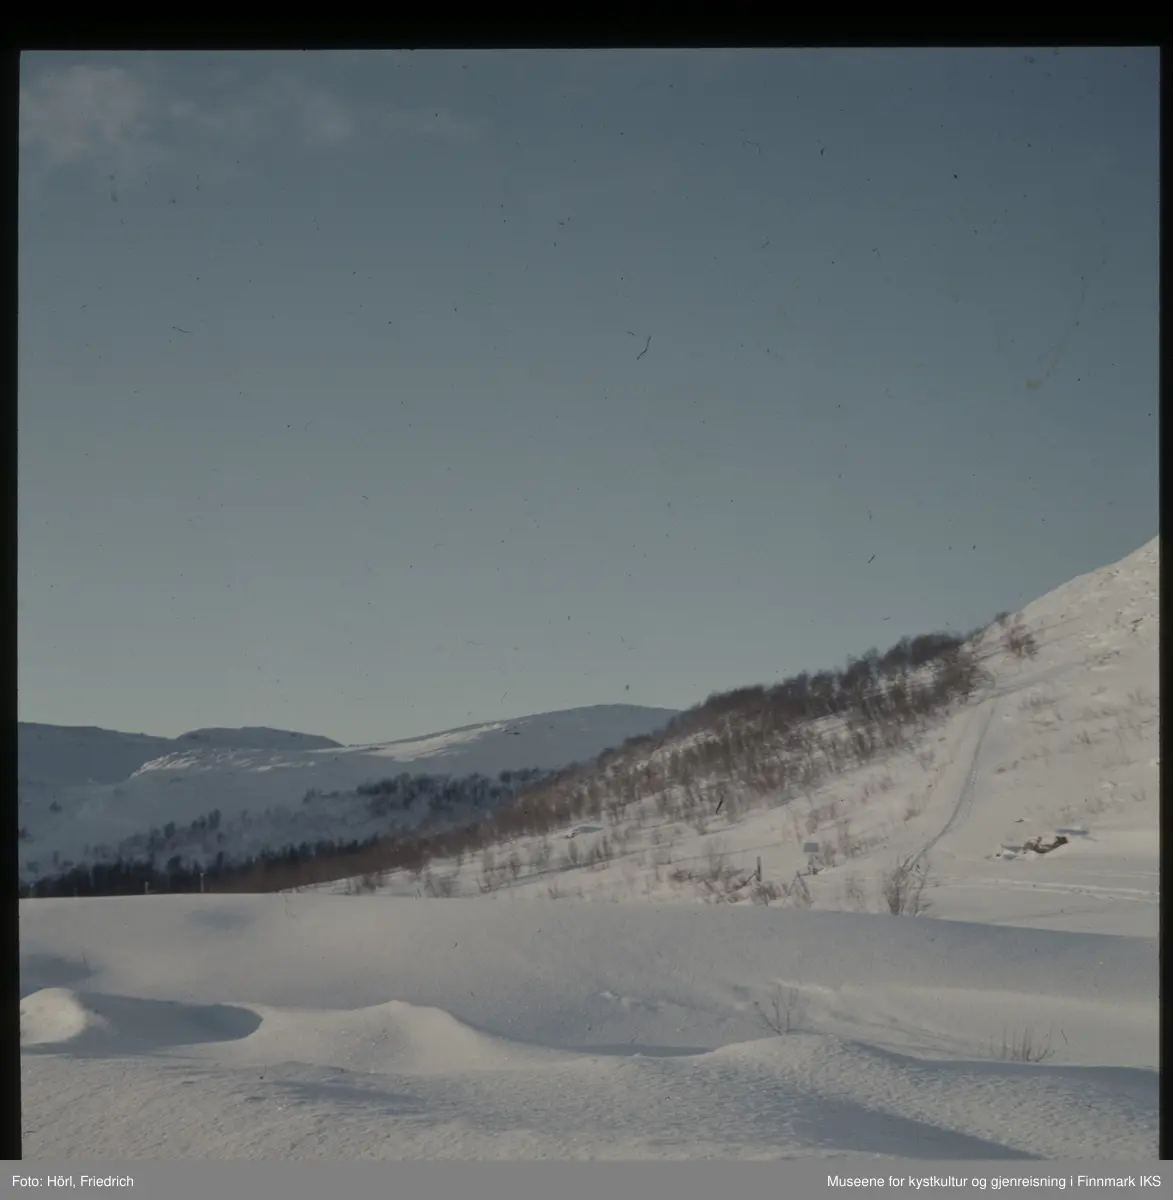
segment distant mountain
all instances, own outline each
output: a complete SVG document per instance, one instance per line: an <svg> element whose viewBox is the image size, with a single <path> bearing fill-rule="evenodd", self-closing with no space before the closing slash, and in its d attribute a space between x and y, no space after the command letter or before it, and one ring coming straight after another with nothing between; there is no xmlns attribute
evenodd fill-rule
<svg viewBox="0 0 1173 1200"><path fill-rule="evenodd" d="M175 740L138 733L124 733L93 727L67 727L36 723L19 722L18 727L18 772L21 782L53 783L63 785L92 783L111 784L125 779L146 762L172 751Z"/></svg>
<svg viewBox="0 0 1173 1200"><path fill-rule="evenodd" d="M181 746L185 747L192 744L220 749L235 749L306 750L339 748L342 744L323 736L259 727L236 728L204 728L182 734L175 741Z"/></svg>
<svg viewBox="0 0 1173 1200"><path fill-rule="evenodd" d="M19 774L22 875L33 879L78 863L138 851L145 840L165 859L197 838L207 854L278 849L304 840L363 837L419 821L423 816L376 804L359 789L400 775L497 778L501 773L529 769L547 771L594 759L600 752L664 727L676 711L627 705L603 705L467 726L421 737L359 746L342 746L325 737L267 729L201 729L172 740L103 730L21 724ZM468 806L463 794L454 801L452 811ZM211 836L203 819L214 813ZM177 830L151 839L151 831Z"/></svg>
<svg viewBox="0 0 1173 1200"><path fill-rule="evenodd" d="M77 727L25 722L18 722L18 768L21 781L43 785L114 784L123 781L149 761L195 745L208 748L299 749L335 748L340 744L322 736L263 728L213 728L191 731L173 739L140 733L125 733L91 726Z"/></svg>

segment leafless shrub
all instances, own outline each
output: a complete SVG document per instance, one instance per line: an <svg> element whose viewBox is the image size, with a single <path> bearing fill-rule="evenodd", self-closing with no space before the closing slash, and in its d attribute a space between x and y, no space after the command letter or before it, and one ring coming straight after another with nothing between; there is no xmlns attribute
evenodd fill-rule
<svg viewBox="0 0 1173 1200"><path fill-rule="evenodd" d="M809 909L813 903L813 898L805 879L800 875L796 875L791 884L784 889L785 896L793 907L801 909Z"/></svg>
<svg viewBox="0 0 1173 1200"><path fill-rule="evenodd" d="M880 886L881 899L891 915L921 915L928 910L929 902L923 895L929 879L928 865L919 862L916 856L911 856L898 863L881 877Z"/></svg>
<svg viewBox="0 0 1173 1200"><path fill-rule="evenodd" d="M837 851L843 858L848 859L856 857L862 852L864 845L862 841L852 833L849 818L841 817L836 822Z"/></svg>
<svg viewBox="0 0 1173 1200"><path fill-rule="evenodd" d="M819 765L815 762L812 754L802 766L799 775L799 782L809 800L813 801L813 795L823 778L824 772Z"/></svg>
<svg viewBox="0 0 1173 1200"><path fill-rule="evenodd" d="M768 906L771 901L777 901L784 896L783 888L771 881L755 881L750 884L749 891L752 902L759 905Z"/></svg>
<svg viewBox="0 0 1173 1200"><path fill-rule="evenodd" d="M711 844L707 848L704 864L695 868L682 865L672 869L668 874L669 881L676 886L690 885L699 891L702 897L709 902L737 902L747 896L756 903L765 904L785 893L771 885L763 884L758 870L748 872L729 863L717 845ZM657 881L659 881L659 871L657 867Z"/></svg>
<svg viewBox="0 0 1173 1200"><path fill-rule="evenodd" d="M805 1004L802 996L797 988L791 987L784 989L778 985L766 1008L755 1000L755 1007L767 1028L776 1035L782 1036L794 1032L805 1015Z"/></svg>
<svg viewBox="0 0 1173 1200"><path fill-rule="evenodd" d="M844 880L844 889L845 901L848 907L859 912L864 912L867 908L867 902L862 883L858 875L852 873Z"/></svg>
<svg viewBox="0 0 1173 1200"><path fill-rule="evenodd" d="M552 848L548 837L544 837L533 848L530 855L530 870L537 875L543 872L549 867L552 856Z"/></svg>
<svg viewBox="0 0 1173 1200"><path fill-rule="evenodd" d="M1027 1063L1041 1063L1053 1057L1052 1034L1050 1028L1044 1037L1038 1037L1030 1026L1019 1032L1009 1034L1003 1031L1000 1053L997 1055L1004 1061Z"/></svg>
<svg viewBox="0 0 1173 1200"><path fill-rule="evenodd" d="M450 898L456 895L457 879L456 875L435 877L429 870L424 877L424 890L426 895L432 898Z"/></svg>
<svg viewBox="0 0 1173 1200"><path fill-rule="evenodd" d="M723 844L715 838L706 845L706 872L709 879L715 881L719 880L725 875L725 858Z"/></svg>
<svg viewBox="0 0 1173 1200"><path fill-rule="evenodd" d="M1038 653L1037 640L1032 632L1019 622L1006 629L1003 638L1003 644L1008 653L1019 659L1033 659Z"/></svg>
<svg viewBox="0 0 1173 1200"><path fill-rule="evenodd" d="M613 853L611 842L607 835L602 835L592 846L587 856L587 866L592 869L604 866L612 861Z"/></svg>

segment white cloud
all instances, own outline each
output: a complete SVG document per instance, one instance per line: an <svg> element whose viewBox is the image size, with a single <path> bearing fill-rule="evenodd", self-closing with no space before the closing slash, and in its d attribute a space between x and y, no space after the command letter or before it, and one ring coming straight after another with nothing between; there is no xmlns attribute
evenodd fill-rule
<svg viewBox="0 0 1173 1200"><path fill-rule="evenodd" d="M99 161L120 172L133 164L175 157L185 143L203 143L212 149L224 143L239 153L243 147L292 139L310 148L342 147L364 136L430 138L451 142L465 141L477 135L478 125L442 109L432 108L386 113L352 104L305 73L284 68L242 79L238 63L230 84L210 73L204 88L182 90L157 59L144 56L131 70L122 65L78 65L39 72L21 90L21 144L38 167L50 169L81 161Z"/></svg>
<svg viewBox="0 0 1173 1200"><path fill-rule="evenodd" d="M207 139L249 142L292 135L311 145L334 145L350 140L358 134L358 122L353 112L341 101L329 93L283 73L217 103L198 102L189 98L174 98L166 105L169 118L177 125Z"/></svg>
<svg viewBox="0 0 1173 1200"><path fill-rule="evenodd" d="M33 84L20 89L20 139L22 147L38 151L55 166L90 157L123 157L146 135L151 119L148 91L131 73L120 67L76 66L40 75Z"/></svg>

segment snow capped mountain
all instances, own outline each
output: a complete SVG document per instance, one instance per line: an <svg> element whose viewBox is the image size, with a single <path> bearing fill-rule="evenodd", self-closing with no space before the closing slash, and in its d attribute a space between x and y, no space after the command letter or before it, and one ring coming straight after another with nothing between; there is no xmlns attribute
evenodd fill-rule
<svg viewBox="0 0 1173 1200"><path fill-rule="evenodd" d="M204 857L282 847L309 839L370 836L387 830L386 811L372 813L369 801L355 795L357 788L399 775L488 776L521 769L551 770L589 759L623 741L659 729L675 714L674 710L619 705L590 707L467 726L426 736L360 746L342 746L325 737L267 729L202 729L171 740L99 730L22 724L19 767L22 873L29 880L81 862L144 850L152 830L183 830L197 824L198 845L176 845L171 834L151 847L165 858L181 849ZM214 813L212 830L200 827Z"/></svg>
<svg viewBox="0 0 1173 1200"><path fill-rule="evenodd" d="M18 768L22 794L30 784L58 785L115 783L127 777L145 763L168 752L174 744L173 740L139 733L123 733L92 727L66 727L35 723L19 722L18 727Z"/></svg>
<svg viewBox="0 0 1173 1200"><path fill-rule="evenodd" d="M339 747L339 743L322 736L263 728L224 729L212 728L190 731L172 739L140 733L126 733L94 727L78 727L22 722L18 724L19 778L23 789L26 784L56 785L115 784L131 776L145 764L175 752L199 748L210 750L229 749L306 750Z"/></svg>

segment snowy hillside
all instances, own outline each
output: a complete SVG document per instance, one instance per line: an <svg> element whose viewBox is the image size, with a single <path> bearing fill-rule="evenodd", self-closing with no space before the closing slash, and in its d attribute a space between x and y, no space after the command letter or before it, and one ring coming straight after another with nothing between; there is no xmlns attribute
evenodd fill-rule
<svg viewBox="0 0 1173 1200"><path fill-rule="evenodd" d="M1158 676L1157 667L1158 544L1155 540L1120 562L1067 583L1025 608L1018 619L1037 644L1033 656L1010 653L1005 644L1020 622L993 623L973 647L989 678L970 700L887 751L852 759L840 721L815 722L796 754L804 764L822 767L794 785L751 787L730 782L722 768L683 785L662 786L635 803L604 803L601 817L567 824L456 860L439 858L429 863L424 889L443 895L474 896L504 888L511 897L774 903L853 911L883 909L881 875L909 861L908 887L923 873L922 903L939 917L1155 936L1157 925ZM388 871L380 889L414 896L421 888L418 871ZM1058 835L1067 841L1041 856L1028 848L1034 838L1047 847ZM679 752L671 742L645 758L648 763Z"/></svg>
<svg viewBox="0 0 1173 1200"><path fill-rule="evenodd" d="M590 759L625 740L657 730L675 714L673 710L617 705L583 708L463 727L423 737L363 746L341 746L325 738L265 729L198 730L171 741L97 730L80 732L45 726L22 727L20 825L23 830L21 864L24 879L40 878L84 862L148 853L162 863L176 854L203 862L222 852L227 859L323 838L365 838L397 826L354 790L400 774L497 777L503 771L531 768L547 770ZM25 728L47 732L28 741L33 753L25 758ZM120 764L133 763L126 776L111 777ZM404 813L399 824L410 827L418 817Z"/></svg>
<svg viewBox="0 0 1173 1200"><path fill-rule="evenodd" d="M347 895L355 881L283 893L21 901L22 1091L27 1156L125 1158L784 1158L798 1156L1133 1161L1156 1156L1158 1124L1158 542L1118 562L1067 584L982 633L965 651L981 662L980 686L906 721L874 695L845 716L822 717L772 743L744 713L654 747L636 746L567 783L599 813L532 830L534 811L512 826L486 821L497 841L364 881L377 895ZM946 656L923 680L957 677L959 658ZM916 671L891 683L907 701ZM555 788L544 821L569 800Z"/></svg>

